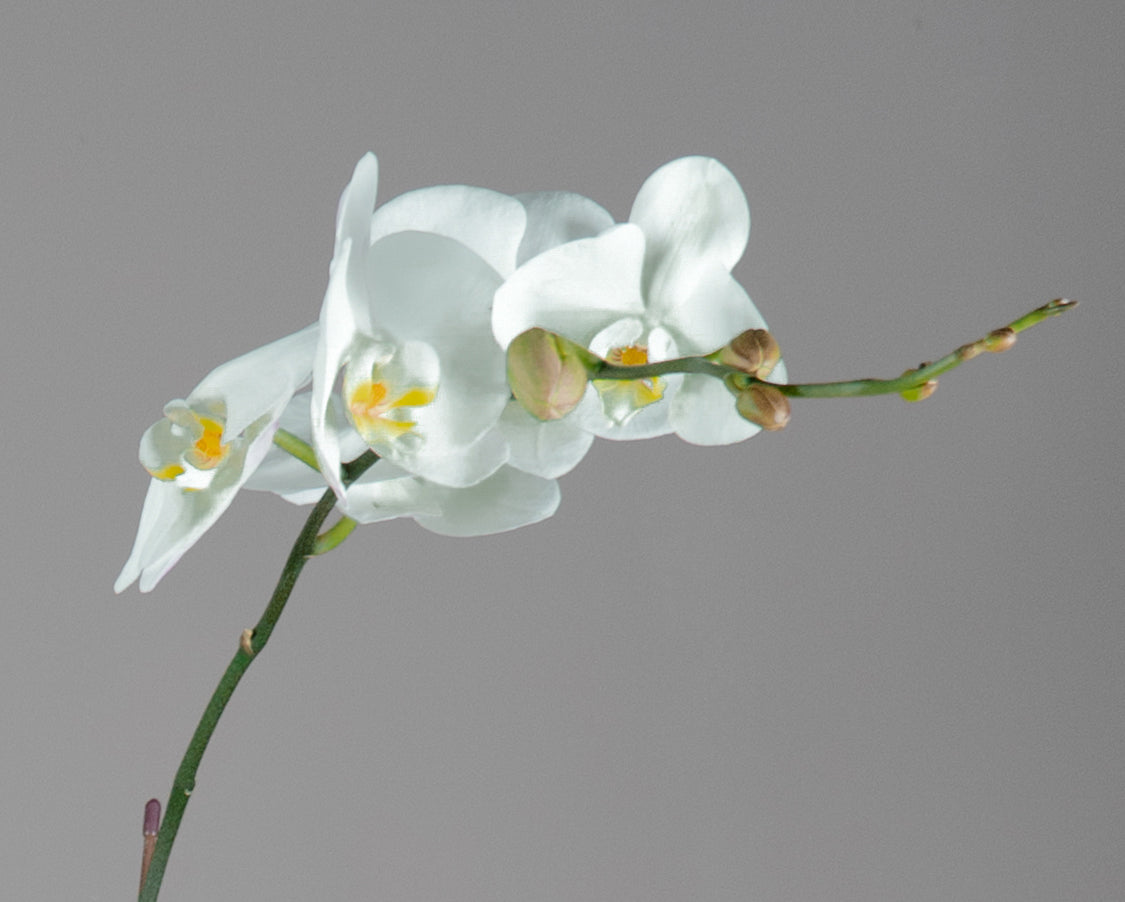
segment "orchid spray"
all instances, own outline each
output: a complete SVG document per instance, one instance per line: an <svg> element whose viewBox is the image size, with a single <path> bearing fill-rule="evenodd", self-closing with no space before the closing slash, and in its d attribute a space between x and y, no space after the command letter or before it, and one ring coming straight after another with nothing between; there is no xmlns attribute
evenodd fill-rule
<svg viewBox="0 0 1125 902"><path fill-rule="evenodd" d="M114 587L119 593L137 581L142 592L149 592L225 511L242 488L274 492L294 504L313 504L261 619L243 632L173 779L162 822L156 799L146 804L140 900L156 900L203 753L240 679L267 643L306 562L342 543L359 524L407 516L429 531L455 536L486 535L531 525L553 515L559 503L558 477L578 465L596 437L627 441L674 433L694 445L728 444L787 425L793 400L891 394L915 402L933 394L938 377L982 353L1008 350L1020 332L1075 305L1059 298L896 378L819 383L791 383L777 343L754 304L730 273L747 244L750 220L746 198L731 172L714 158L686 157L664 165L645 181L624 224L587 197L561 191L510 196L468 186L425 187L376 206L378 163L371 153L361 158L340 202L328 286L316 323L216 368L183 400L172 400L141 440L140 459L152 478L132 551Z"/></svg>

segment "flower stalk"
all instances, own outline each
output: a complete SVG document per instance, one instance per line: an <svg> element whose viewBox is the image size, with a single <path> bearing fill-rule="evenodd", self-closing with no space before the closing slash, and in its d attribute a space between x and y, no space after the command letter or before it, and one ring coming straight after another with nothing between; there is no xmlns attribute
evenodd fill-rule
<svg viewBox="0 0 1125 902"><path fill-rule="evenodd" d="M302 570L309 558L339 544L352 530L337 524L326 534L336 534L335 541L322 548L320 530L339 500L329 488L313 509L293 546L267 607L256 625L243 633L238 649L221 678L190 741L173 781L164 818L156 838L155 846L139 896L139 902L156 902L170 854L189 799L195 785L196 774L212 735L225 708L246 671L268 642ZM344 485L350 484L374 464L379 458L373 451L367 451L357 459L341 466Z"/></svg>
<svg viewBox="0 0 1125 902"><path fill-rule="evenodd" d="M591 378L630 380L656 377L676 373L698 373L731 380L737 388L744 389L756 384L769 384L788 397L811 398L834 398L897 394L921 388L941 375L986 351L995 353L1011 348L1017 334L1045 320L1059 315L1076 306L1077 302L1066 299L1055 299L975 341L963 345L936 361L924 364L892 379L868 379L821 383L773 383L752 376L737 368L702 357L680 358L633 366L624 366L603 362L591 374Z"/></svg>

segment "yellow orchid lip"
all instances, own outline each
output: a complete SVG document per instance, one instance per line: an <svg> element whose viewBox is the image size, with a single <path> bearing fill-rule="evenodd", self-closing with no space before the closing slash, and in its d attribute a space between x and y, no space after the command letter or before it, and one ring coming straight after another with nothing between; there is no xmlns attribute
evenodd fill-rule
<svg viewBox="0 0 1125 902"><path fill-rule="evenodd" d="M357 430L368 442L395 439L413 430L417 421L398 418L405 413L404 408L415 408L424 406L432 402L436 395L436 388L412 386L396 394L388 382L374 379L360 383L353 388L348 398L347 406L348 412Z"/></svg>
<svg viewBox="0 0 1125 902"><path fill-rule="evenodd" d="M199 417L198 422L202 429L202 433L188 450L185 455L186 460L197 469L203 470L214 469L223 461L229 452L231 445L222 443L223 425L210 418Z"/></svg>
<svg viewBox="0 0 1125 902"><path fill-rule="evenodd" d="M592 380L601 398L607 415L616 422L623 422L638 410L664 398L665 383L656 376L648 379L624 380ZM629 345L610 349L605 358L608 362L623 366L637 366L649 363L647 346Z"/></svg>
<svg viewBox="0 0 1125 902"><path fill-rule="evenodd" d="M168 482L179 481L183 490L194 490L206 485L214 471L228 459L232 449L232 442L223 442L224 418L215 411L199 412L181 401L166 407L166 418L154 426L150 432L154 440L150 447L153 453L146 460L142 457L146 469L154 478Z"/></svg>

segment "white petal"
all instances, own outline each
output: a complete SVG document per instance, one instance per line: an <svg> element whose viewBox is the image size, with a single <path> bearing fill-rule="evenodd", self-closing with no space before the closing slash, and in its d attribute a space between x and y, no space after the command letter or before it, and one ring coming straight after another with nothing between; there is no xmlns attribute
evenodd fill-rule
<svg viewBox="0 0 1125 902"><path fill-rule="evenodd" d="M743 331L755 328L766 329L766 322L745 291L723 267L713 264L700 267L697 273L698 278L691 293L676 299L676 303L660 311L659 320L682 340L681 353L685 355L708 354L722 347Z"/></svg>
<svg viewBox="0 0 1125 902"><path fill-rule="evenodd" d="M425 423L419 419L419 431L425 433L425 440L414 445L403 443L390 446L384 455L388 461L395 463L411 473L443 485L458 487L473 485L488 477L507 461L509 454L509 445L496 428L490 428L471 442L463 443L455 440L459 438L439 429L427 432Z"/></svg>
<svg viewBox="0 0 1125 902"><path fill-rule="evenodd" d="M640 316L644 314L644 302L640 293L640 276L644 253L644 237L638 227L627 224L612 228L596 237L573 241L542 253L521 266L496 292L493 305L493 331L499 344L505 349L514 337L532 327L540 327L560 334L584 345L607 324L627 315Z"/></svg>
<svg viewBox="0 0 1125 902"><path fill-rule="evenodd" d="M151 549L158 548L173 528L180 513L179 501L183 493L172 483L152 478L146 495L133 548L128 559L114 584L114 592L120 593L138 579L148 560L156 554Z"/></svg>
<svg viewBox="0 0 1125 902"><path fill-rule="evenodd" d="M567 417L552 421L541 421L529 414L518 401L511 400L500 419L500 431L509 443L510 451L509 464L522 471L545 478L554 479L570 471L581 461L593 443L594 435L581 427L573 417Z"/></svg>
<svg viewBox="0 0 1125 902"><path fill-rule="evenodd" d="M728 169L716 160L704 157L686 157L666 164L651 175L638 192L629 220L639 225L646 235L646 251L643 282L645 295L650 304L662 304L666 295L675 302L690 291L697 277L696 268L706 262L730 270L743 254L749 233L749 210L742 190Z"/></svg>
<svg viewBox="0 0 1125 902"><path fill-rule="evenodd" d="M415 450L409 440L400 444L419 452L408 459L414 460L437 455L458 456L463 448L478 441L495 426L509 399L509 395L496 390L476 392L443 368L443 375L435 400L428 405L411 409L411 417L416 422L415 433L422 438ZM419 472L412 463L405 465L414 472Z"/></svg>
<svg viewBox="0 0 1125 902"><path fill-rule="evenodd" d="M255 491L268 491L285 497L298 493L310 492L315 490L318 496L326 490L327 484L322 474L275 446L269 452L263 462L244 483L244 488Z"/></svg>
<svg viewBox="0 0 1125 902"><path fill-rule="evenodd" d="M371 220L371 243L396 232L413 231L433 233L454 239L472 250L483 259L497 272L505 276L513 271L526 220L524 208L515 198L487 189L456 185L430 187L408 192L384 204L376 210Z"/></svg>
<svg viewBox="0 0 1125 902"><path fill-rule="evenodd" d="M372 523L400 517L410 517L420 514L438 515L441 507L435 497L435 491L445 491L380 460L349 488L342 508L346 514L361 523Z"/></svg>
<svg viewBox="0 0 1125 902"><path fill-rule="evenodd" d="M423 527L433 532L450 536L475 536L508 531L546 519L556 511L560 498L557 482L530 475L509 467L505 467L488 479L470 488L440 490L436 495L442 512L439 516L416 515L415 520Z"/></svg>
<svg viewBox="0 0 1125 902"><path fill-rule="evenodd" d="M550 191L515 195L516 199L522 203L527 213L527 226L519 248L517 263L521 265L531 258L549 249L568 242L597 235L613 226L614 222L612 215L597 203L576 193L560 191Z"/></svg>
<svg viewBox="0 0 1125 902"><path fill-rule="evenodd" d="M175 483L153 479L150 485L133 550L115 585L115 592L121 592L140 576L140 592L149 592L175 564L216 521L229 506L242 484L241 475L245 465L243 460L229 460L220 472L226 479L216 478L207 490L184 493ZM245 445L239 455L250 450Z"/></svg>
<svg viewBox="0 0 1125 902"><path fill-rule="evenodd" d="M783 359L777 363L777 364L771 373L766 378L767 381L776 384L786 384L788 380L787 368Z"/></svg>
<svg viewBox="0 0 1125 902"><path fill-rule="evenodd" d="M375 156L369 152L358 161L351 180L342 193L338 206L336 229L335 255L339 254L345 240L349 240L358 247L365 248L370 244L370 222L375 203L378 178L378 165Z"/></svg>
<svg viewBox="0 0 1125 902"><path fill-rule="evenodd" d="M735 404L735 398L720 380L704 375L691 374L685 375L682 387L672 400L669 416L675 431L683 440L699 445L724 445L742 441L758 433L760 428L739 416Z"/></svg>
<svg viewBox="0 0 1125 902"><path fill-rule="evenodd" d="M204 378L187 399L189 405L218 401L224 402L226 413L224 440L229 440L239 435L253 422L264 416L277 418L296 391L309 382L319 334L319 325L315 323L302 330L266 345L220 366Z"/></svg>
<svg viewBox="0 0 1125 902"><path fill-rule="evenodd" d="M445 356L465 359L469 364L491 352L492 364L503 366L503 355L492 337L490 313L493 295L502 281L499 275L479 256L458 242L438 235L418 232L400 232L381 239L370 248L365 263L374 321L380 331L386 331L399 341L414 339L428 343Z"/></svg>
<svg viewBox="0 0 1125 902"><path fill-rule="evenodd" d="M350 240L345 240L335 259L320 316L320 334L314 361L310 407L310 426L311 438L321 470L339 498L343 498L344 488L339 475L340 451L334 429L330 427L328 420L331 398L339 370L347 357L357 334L357 329L346 287L349 264L353 246Z"/></svg>

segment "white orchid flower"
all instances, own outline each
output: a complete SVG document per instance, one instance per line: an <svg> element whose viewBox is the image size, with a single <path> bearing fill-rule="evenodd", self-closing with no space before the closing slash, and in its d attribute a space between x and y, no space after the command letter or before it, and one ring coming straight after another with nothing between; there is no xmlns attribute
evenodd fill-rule
<svg viewBox="0 0 1125 902"><path fill-rule="evenodd" d="M311 418L313 442L322 471L343 502L346 494L338 472L342 457L336 439L344 423L333 423L330 398L343 368L344 417L380 457L428 481L454 488L480 483L507 462L510 448L496 425L509 400L504 355L491 334L490 311L493 293L515 266L526 219L523 206L513 198L484 189L445 185L407 193L373 212L377 182L377 160L370 153L360 160L339 204L335 252L320 320L321 334L314 367Z"/></svg>
<svg viewBox="0 0 1125 902"><path fill-rule="evenodd" d="M510 530L538 522L554 514L561 497L556 481L538 477L506 465L473 486L457 488L441 485L411 474L390 462L380 459L354 484L349 487L345 499L338 506L342 513L364 524L402 517L411 518L429 531L450 536L477 536ZM312 504L322 496L328 483L322 474L275 446L245 485L247 489L270 491L295 504ZM280 427L302 439L311 440L310 407L307 392L296 396L282 415ZM367 446L363 438L347 423L333 437L345 460L357 458ZM343 402L335 394L330 400L331 409L339 411ZM344 422L341 416L332 416L331 422Z"/></svg>
<svg viewBox="0 0 1125 902"><path fill-rule="evenodd" d="M139 579L141 592L149 592L195 542L215 523L266 455L286 404L310 378L318 330L316 324L215 368L184 400L171 401L165 408L165 417L147 430L140 443L140 460L153 478L146 497L133 550L113 587L119 593Z"/></svg>
<svg viewBox="0 0 1125 902"><path fill-rule="evenodd" d="M529 473L548 478L556 478L572 470L587 453L596 436L571 417L544 422L530 415L518 401L511 399L501 417L499 427L509 446L509 465ZM520 265L546 251L572 241L595 236L615 225L612 215L594 201L572 192L548 191L514 195L525 208L528 223L516 258Z"/></svg>
<svg viewBox="0 0 1125 902"><path fill-rule="evenodd" d="M616 364L637 364L712 353L748 328L766 328L762 316L729 272L743 253L749 233L749 211L743 192L730 172L718 160L688 156L664 165L648 178L638 194L627 223L543 251L523 264L496 293L493 310L494 335L504 348L520 333L535 326L556 332ZM570 418L593 434L613 439L646 438L674 432L689 442L705 445L724 444L748 438L760 429L738 416L733 398L721 381L708 376L674 374L657 379L594 382ZM779 364L770 378L785 381L784 365Z"/></svg>

